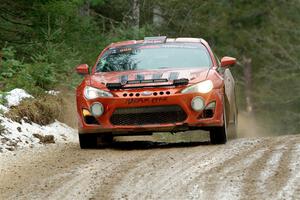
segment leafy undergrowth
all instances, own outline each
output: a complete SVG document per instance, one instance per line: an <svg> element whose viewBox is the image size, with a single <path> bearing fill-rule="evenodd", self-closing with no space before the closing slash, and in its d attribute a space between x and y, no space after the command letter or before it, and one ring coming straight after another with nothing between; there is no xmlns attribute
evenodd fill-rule
<svg viewBox="0 0 300 200"><path fill-rule="evenodd" d="M33 99L31 98L25 99L18 105L11 108L10 109L6 114L5 112L5 116L17 122L21 122L22 119L27 122L32 122L41 125L46 125L52 123L57 119L58 119L62 112L62 108L61 106L63 103L61 98L55 95L46 95L44 96L38 97Z"/></svg>

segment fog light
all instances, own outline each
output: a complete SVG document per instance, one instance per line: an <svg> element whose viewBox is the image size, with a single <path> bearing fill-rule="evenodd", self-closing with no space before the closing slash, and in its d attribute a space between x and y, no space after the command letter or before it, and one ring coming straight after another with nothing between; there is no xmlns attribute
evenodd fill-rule
<svg viewBox="0 0 300 200"><path fill-rule="evenodd" d="M201 111L204 107L204 102L202 98L200 97L194 97L191 102L191 106L193 110L197 111Z"/></svg>
<svg viewBox="0 0 300 200"><path fill-rule="evenodd" d="M100 103L94 103L93 105L92 103L91 110L92 113L94 117L95 116L97 117L102 115L104 111L103 105Z"/></svg>

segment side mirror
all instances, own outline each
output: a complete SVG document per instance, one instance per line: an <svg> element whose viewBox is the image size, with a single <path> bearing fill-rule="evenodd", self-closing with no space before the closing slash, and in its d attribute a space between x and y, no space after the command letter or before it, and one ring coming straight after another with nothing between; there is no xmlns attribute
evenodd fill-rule
<svg viewBox="0 0 300 200"><path fill-rule="evenodd" d="M80 64L82 65L78 65L76 68L76 72L81 75L85 75L89 74L89 68L87 64Z"/></svg>
<svg viewBox="0 0 300 200"><path fill-rule="evenodd" d="M236 58L230 57L225 56L225 58L224 56L221 60L221 67L226 67L236 64Z"/></svg>

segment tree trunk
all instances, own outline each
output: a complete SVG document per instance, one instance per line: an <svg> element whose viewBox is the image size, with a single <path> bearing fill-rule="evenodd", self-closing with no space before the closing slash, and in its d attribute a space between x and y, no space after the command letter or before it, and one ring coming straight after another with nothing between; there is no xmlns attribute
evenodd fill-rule
<svg viewBox="0 0 300 200"><path fill-rule="evenodd" d="M160 27L162 25L163 21L161 8L160 7L156 5L155 7L154 5L153 12L153 25L157 27Z"/></svg>
<svg viewBox="0 0 300 200"><path fill-rule="evenodd" d="M90 0L85 0L83 4L80 8L79 11L79 15L82 16L89 16L90 14Z"/></svg>
<svg viewBox="0 0 300 200"><path fill-rule="evenodd" d="M133 0L132 11L132 19L133 21L134 35L135 33L134 37L138 37L139 29L140 12L139 4L139 0Z"/></svg>

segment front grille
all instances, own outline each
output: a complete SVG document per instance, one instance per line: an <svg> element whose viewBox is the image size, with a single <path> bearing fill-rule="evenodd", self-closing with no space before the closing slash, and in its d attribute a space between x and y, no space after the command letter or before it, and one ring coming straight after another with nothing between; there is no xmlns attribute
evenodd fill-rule
<svg viewBox="0 0 300 200"><path fill-rule="evenodd" d="M187 116L183 109L180 106L176 105L171 105L167 106L158 106L127 108L120 108L116 109L112 116L111 115L110 122L114 125L140 125L159 124L172 123L181 122L185 120Z"/></svg>

